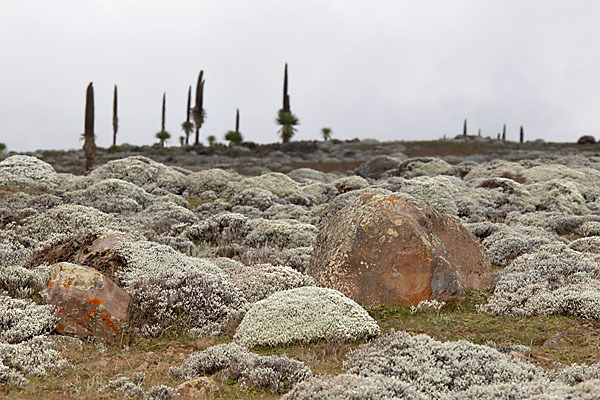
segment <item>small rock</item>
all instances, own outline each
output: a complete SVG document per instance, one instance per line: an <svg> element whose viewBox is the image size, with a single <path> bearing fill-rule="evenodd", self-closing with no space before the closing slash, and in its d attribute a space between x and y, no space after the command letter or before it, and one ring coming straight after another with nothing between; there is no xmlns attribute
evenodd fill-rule
<svg viewBox="0 0 600 400"><path fill-rule="evenodd" d="M106 234L93 241L91 245L84 251L89 255L96 255L99 253L105 252L107 250L111 250L118 245L128 240L127 235L119 233L109 233L111 234Z"/></svg>
<svg viewBox="0 0 600 400"><path fill-rule="evenodd" d="M565 339L567 335L567 331L560 331L555 333L543 343L542 347L547 348L558 348L566 344L567 343Z"/></svg>
<svg viewBox="0 0 600 400"><path fill-rule="evenodd" d="M206 398L210 395L220 391L218 384L212 379L208 377L200 377L185 382L181 384L177 387L178 392L180 396L192 398L197 399L202 399Z"/></svg>
<svg viewBox="0 0 600 400"><path fill-rule="evenodd" d="M60 348L69 350L72 349L80 351L84 350L83 349L83 343L80 339L68 336L58 335L53 335L48 337L53 343L55 348L59 349Z"/></svg>
<svg viewBox="0 0 600 400"><path fill-rule="evenodd" d="M159 361L156 367L156 371L161 372L163 372L168 371L171 365L168 363L163 361Z"/></svg>
<svg viewBox="0 0 600 400"><path fill-rule="evenodd" d="M513 359L516 359L520 361L527 362L528 360L527 356L517 351L511 351L507 354Z"/></svg>
<svg viewBox="0 0 600 400"><path fill-rule="evenodd" d="M99 359L99 360L92 362L94 363L89 364L89 367L96 368L100 368L98 369L104 368L108 366L108 361L105 359Z"/></svg>
<svg viewBox="0 0 600 400"><path fill-rule="evenodd" d="M146 370L149 364L148 361L144 361L144 362L140 364L137 368L134 369L134 372L140 372Z"/></svg>

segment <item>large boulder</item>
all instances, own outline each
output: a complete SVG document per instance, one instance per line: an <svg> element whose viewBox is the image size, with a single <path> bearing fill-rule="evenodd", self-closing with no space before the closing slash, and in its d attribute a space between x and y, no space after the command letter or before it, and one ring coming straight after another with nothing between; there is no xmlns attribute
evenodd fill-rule
<svg viewBox="0 0 600 400"><path fill-rule="evenodd" d="M71 263L62 262L51 266L50 281L44 295L45 302L56 306L60 316L60 320L57 326L57 331L61 333L74 334L83 337L93 336L108 338L120 333L122 328L129 324L131 297L114 283L95 269Z"/></svg>
<svg viewBox="0 0 600 400"><path fill-rule="evenodd" d="M455 218L437 211L422 203L418 203L394 196L365 193L336 213L317 237L314 252L307 274L313 276L317 284L338 290L365 306L375 306L383 304L413 304L423 300L457 301L463 298L469 289L490 289L495 282L490 270L490 264L477 240Z"/></svg>

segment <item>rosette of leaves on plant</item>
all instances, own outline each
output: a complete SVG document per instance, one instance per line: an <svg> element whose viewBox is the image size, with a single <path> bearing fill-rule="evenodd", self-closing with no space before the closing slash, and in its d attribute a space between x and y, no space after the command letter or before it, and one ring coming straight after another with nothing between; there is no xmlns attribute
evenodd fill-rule
<svg viewBox="0 0 600 400"><path fill-rule="evenodd" d="M299 119L290 111L281 110L278 114L278 118L276 120L277 124L281 126L279 130L283 143L288 143L291 138L297 130L296 126L299 125Z"/></svg>
<svg viewBox="0 0 600 400"><path fill-rule="evenodd" d="M158 131L155 135L156 138L159 139L160 147L163 148L166 142L171 137L170 133L164 130Z"/></svg>
<svg viewBox="0 0 600 400"><path fill-rule="evenodd" d="M231 130L226 133L224 137L225 139L226 140L230 142L230 146L236 145L242 142L243 138L241 133L239 130L240 118L239 109L236 110L235 130Z"/></svg>

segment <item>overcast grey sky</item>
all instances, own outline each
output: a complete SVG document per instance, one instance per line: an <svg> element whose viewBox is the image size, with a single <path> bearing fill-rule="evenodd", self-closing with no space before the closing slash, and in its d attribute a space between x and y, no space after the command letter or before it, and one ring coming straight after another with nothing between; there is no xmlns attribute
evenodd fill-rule
<svg viewBox="0 0 600 400"><path fill-rule="evenodd" d="M318 139L321 127L332 127L334 139L375 138L382 140L434 139L461 132L463 118L468 118L471 132L495 136L506 122L510 139L518 138L518 125L524 125L527 139L541 138L554 141L573 141L583 134L600 135L600 2L579 0L418 0L162 0L1 0L0 5L0 140L13 150L80 148L86 85L93 80L96 94L96 130L98 146L110 146L113 84L119 85L119 143L150 144L160 127L161 93L167 92L167 128L177 145L185 115L187 88L194 83L201 68L206 72L205 105L207 120L201 131L202 140L212 134L221 139L226 131L233 128L236 107L241 111L241 133L249 141L268 142L279 140L274 120L281 105L281 91L284 62L289 62L291 107L302 123L294 139Z"/></svg>

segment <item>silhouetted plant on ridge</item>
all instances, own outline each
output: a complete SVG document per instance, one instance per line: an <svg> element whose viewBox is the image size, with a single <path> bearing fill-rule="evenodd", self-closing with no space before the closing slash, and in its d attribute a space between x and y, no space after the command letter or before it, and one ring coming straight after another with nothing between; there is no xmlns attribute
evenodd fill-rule
<svg viewBox="0 0 600 400"><path fill-rule="evenodd" d="M195 106L192 109L192 115L194 119L195 123L195 145L199 145L199 131L204 122L206 117L206 113L203 107L203 98L204 86L203 71L201 70L198 78L196 90Z"/></svg>
<svg viewBox="0 0 600 400"><path fill-rule="evenodd" d="M289 95L288 94L288 68L286 62L284 70L283 99L283 104L282 109L279 110L277 120L276 118L276 123L282 127L279 130L283 143L288 143L297 130L296 125L299 125L299 119L291 112Z"/></svg>
<svg viewBox="0 0 600 400"><path fill-rule="evenodd" d="M116 148L116 143L118 127L118 92L117 85L114 86L113 103L113 115L112 119L113 131L113 141L112 146Z"/></svg>
<svg viewBox="0 0 600 400"><path fill-rule="evenodd" d="M90 171L92 169L95 157L96 149L95 141L94 124L95 113L93 84L91 81L87 88L86 95L85 114L84 131L83 135L84 143L83 148L86 160L85 163L85 167L86 171Z"/></svg>
<svg viewBox="0 0 600 400"><path fill-rule="evenodd" d="M161 130L157 133L155 135L156 138L159 139L161 148L164 148L165 142L171 137L169 133L170 132L167 132L165 128L166 110L166 93L164 93L163 96L162 102L161 125Z"/></svg>
<svg viewBox="0 0 600 400"><path fill-rule="evenodd" d="M232 145L236 145L242 142L243 141L243 137L240 132L239 129L240 118L239 109L236 110L236 115L235 130L231 130L226 133L224 137L224 138L230 142L230 146Z"/></svg>
<svg viewBox="0 0 600 400"><path fill-rule="evenodd" d="M190 121L191 107L191 91L192 89L190 85L188 89L188 94L186 112L186 119L181 125L182 130L185 132L185 145L189 145L189 137L194 128L194 124Z"/></svg>
<svg viewBox="0 0 600 400"><path fill-rule="evenodd" d="M520 143L524 143L524 130L523 126L520 126Z"/></svg>
<svg viewBox="0 0 600 400"><path fill-rule="evenodd" d="M213 135L209 135L207 138L208 144L209 142L209 147L213 148L216 142L216 137Z"/></svg>

